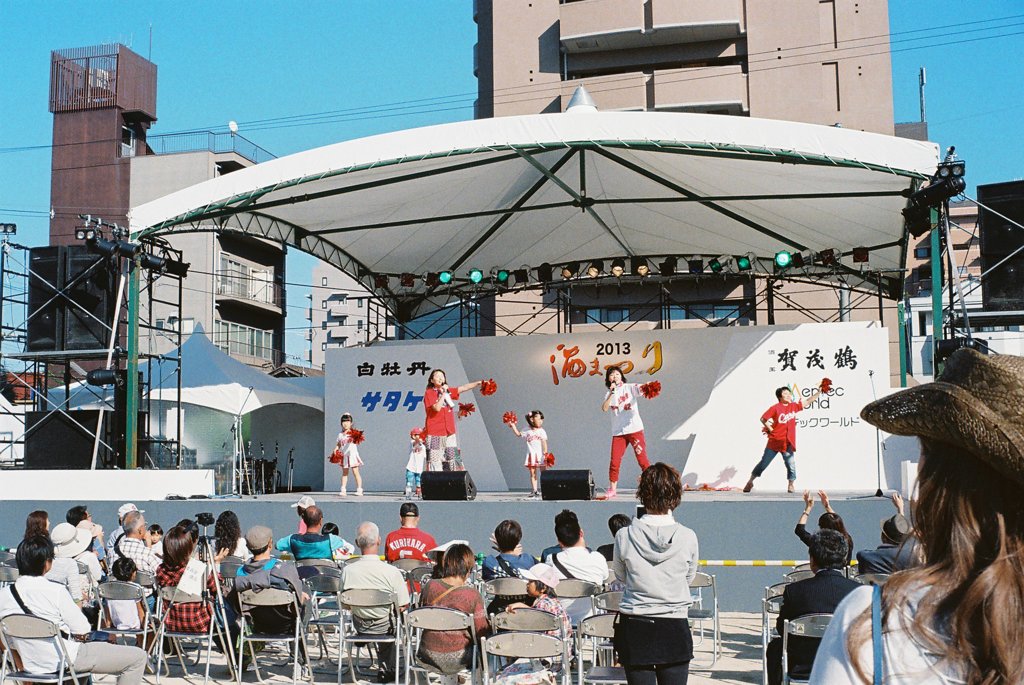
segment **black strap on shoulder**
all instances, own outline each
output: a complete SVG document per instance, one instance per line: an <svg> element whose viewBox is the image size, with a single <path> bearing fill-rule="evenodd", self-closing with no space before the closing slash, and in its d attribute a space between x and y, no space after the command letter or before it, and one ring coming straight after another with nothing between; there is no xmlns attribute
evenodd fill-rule
<svg viewBox="0 0 1024 685"><path fill-rule="evenodd" d="M125 537L126 533L122 531L121 534L116 537L114 543L113 548L116 553L118 557L122 557L126 556L122 551L120 545L121 540Z"/></svg>
<svg viewBox="0 0 1024 685"><path fill-rule="evenodd" d="M23 601L14 583L10 585L11 592L13 597L24 613L31 616L35 615L26 605Z"/></svg>
<svg viewBox="0 0 1024 685"><path fill-rule="evenodd" d="M561 552L552 555L551 558L553 563L566 579L578 579L559 561L558 557Z"/></svg>
<svg viewBox="0 0 1024 685"><path fill-rule="evenodd" d="M521 576L517 569L512 566L509 561L504 558L500 554L495 557L498 565L507 577L514 577L519 578Z"/></svg>

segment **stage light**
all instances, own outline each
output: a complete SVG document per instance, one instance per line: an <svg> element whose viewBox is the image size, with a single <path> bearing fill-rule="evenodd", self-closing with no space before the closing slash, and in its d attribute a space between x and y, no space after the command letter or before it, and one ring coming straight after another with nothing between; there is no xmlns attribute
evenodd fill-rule
<svg viewBox="0 0 1024 685"><path fill-rule="evenodd" d="M586 272L588 277L595 278L599 277L603 273L604 269L603 260L596 260L591 263L588 267Z"/></svg>
<svg viewBox="0 0 1024 685"><path fill-rule="evenodd" d="M578 275L580 266L578 262L568 262L562 267L561 274L563 279L570 279Z"/></svg>
<svg viewBox="0 0 1024 685"><path fill-rule="evenodd" d="M540 282L545 283L550 283L553 279L553 266L549 263L545 262L537 267L537 277Z"/></svg>
<svg viewBox="0 0 1024 685"><path fill-rule="evenodd" d="M5 235L15 235L17 231L17 226L13 223L0 223L0 234ZM76 233L77 236L77 230Z"/></svg>
<svg viewBox="0 0 1024 685"><path fill-rule="evenodd" d="M510 277L510 272L506 269L501 269L497 267L491 268L491 278L501 285L507 283Z"/></svg>
<svg viewBox="0 0 1024 685"><path fill-rule="evenodd" d="M163 271L167 263L167 259L158 255L146 253L141 256L138 264L144 269L152 271Z"/></svg>
<svg viewBox="0 0 1024 685"><path fill-rule="evenodd" d="M103 387L115 385L119 387L123 386L126 380L125 375L114 369L97 369L88 372L86 379L87 384L93 386Z"/></svg>
<svg viewBox="0 0 1024 685"><path fill-rule="evenodd" d="M93 240L98 237L97 231L93 228L89 227L85 227L81 228L77 228L75 234L77 240L86 241Z"/></svg>
<svg viewBox="0 0 1024 685"><path fill-rule="evenodd" d="M446 285L452 283L453 275L451 271L446 270L438 273L438 280L441 285Z"/></svg>
<svg viewBox="0 0 1024 685"><path fill-rule="evenodd" d="M400 283L402 287L406 288L410 288L415 287L415 283L416 279L415 275L411 273L402 273L400 277Z"/></svg>
<svg viewBox="0 0 1024 685"><path fill-rule="evenodd" d="M625 260L621 258L615 258L611 263L611 267L610 271L611 275L616 277L620 277L624 274L625 270Z"/></svg>
<svg viewBox="0 0 1024 685"><path fill-rule="evenodd" d="M792 265L792 255L789 251L781 250L774 255L774 263L777 270L785 269Z"/></svg>
<svg viewBox="0 0 1024 685"><path fill-rule="evenodd" d="M427 288L435 288L439 285L440 281L440 275L436 272L428 272L424 278L425 284Z"/></svg>
<svg viewBox="0 0 1024 685"><path fill-rule="evenodd" d="M740 255L735 257L735 261L738 271L748 271L752 269L752 263L750 258L746 255Z"/></svg>
<svg viewBox="0 0 1024 685"><path fill-rule="evenodd" d="M115 242L117 253L122 256L129 258L133 257L142 250L142 246L139 244L121 240Z"/></svg>
<svg viewBox="0 0 1024 685"><path fill-rule="evenodd" d="M483 279L483 271L477 268L472 268L468 273L470 281L474 284L479 284Z"/></svg>
<svg viewBox="0 0 1024 685"><path fill-rule="evenodd" d="M704 272L704 264L703 259L699 258L695 258L687 261L687 267L688 273L693 274L700 274Z"/></svg>
<svg viewBox="0 0 1024 685"><path fill-rule="evenodd" d="M713 273L720 273L723 269L723 264L719 259L715 258L708 263L708 266Z"/></svg>
<svg viewBox="0 0 1024 685"><path fill-rule="evenodd" d="M640 257L631 257L631 274L643 277L647 276L650 272L650 268L646 258Z"/></svg>
<svg viewBox="0 0 1024 685"><path fill-rule="evenodd" d="M106 240L100 237L96 237L86 241L87 248L91 251L104 257L112 257L117 255L118 251L118 243Z"/></svg>
<svg viewBox="0 0 1024 685"><path fill-rule="evenodd" d="M794 268L803 268L805 264L803 256L801 253L798 252L791 255L791 266Z"/></svg>
<svg viewBox="0 0 1024 685"><path fill-rule="evenodd" d="M163 268L164 273L182 278L186 277L191 264L171 259L166 259Z"/></svg>
<svg viewBox="0 0 1024 685"><path fill-rule="evenodd" d="M374 274L374 284L375 288L382 289L386 289L389 284L389 277L385 274Z"/></svg>
<svg viewBox="0 0 1024 685"><path fill-rule="evenodd" d="M865 247L855 247L852 251L852 261L855 263L865 263L869 261L869 248Z"/></svg>
<svg viewBox="0 0 1024 685"><path fill-rule="evenodd" d="M930 208L939 206L945 201L962 193L966 189L965 172L965 161L953 159L954 148L950 147L946 160L939 164L930 183L909 195L908 204L902 211L908 231L915 237L919 237L932 229Z"/></svg>
<svg viewBox="0 0 1024 685"><path fill-rule="evenodd" d="M528 265L522 265L519 269L515 270L512 275L515 281L515 285L524 285L529 283L529 274L530 270Z"/></svg>
<svg viewBox="0 0 1024 685"><path fill-rule="evenodd" d="M834 266L837 262L836 250L830 248L819 252L816 257L816 261L817 261L826 266Z"/></svg>
<svg viewBox="0 0 1024 685"><path fill-rule="evenodd" d="M675 256L668 256L659 265L659 271L662 276L671 276L675 274L677 268L678 260Z"/></svg>

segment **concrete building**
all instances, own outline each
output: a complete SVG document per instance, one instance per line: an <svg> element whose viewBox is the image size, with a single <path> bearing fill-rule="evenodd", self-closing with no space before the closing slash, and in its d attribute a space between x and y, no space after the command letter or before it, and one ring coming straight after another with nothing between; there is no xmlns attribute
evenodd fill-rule
<svg viewBox="0 0 1024 685"><path fill-rule="evenodd" d="M240 135L199 132L161 136L150 135L156 116L157 67L121 44L53 51L51 58L50 110L54 114L52 169L50 242L54 245L76 244L75 229L81 225L80 214L88 214L126 227L128 208L273 157L269 153ZM169 242L191 266L183 285L181 312L176 305L156 303L142 314L157 330L141 330L141 350L161 354L172 348L177 330L187 336L200 323L218 346L243 362L270 369L283 363L286 303L285 282L285 248L277 243L227 234L198 233L173 236ZM153 292L161 301L177 302L177 288L158 279Z"/></svg>
<svg viewBox="0 0 1024 685"><path fill-rule="evenodd" d="M888 47L889 20L886 0L867 3L848 0L488 0L474 0L474 17L479 29L473 67L478 79L477 118L562 111L578 85L585 86L601 110L629 110L702 112L779 119L845 127L888 134L894 131L890 53Z"/></svg>
<svg viewBox="0 0 1024 685"><path fill-rule="evenodd" d="M306 336L309 347L305 354L305 361L315 369L323 369L325 354L328 348L356 346L372 342L380 336L395 337L394 327L388 325L382 305L355 278L327 263L317 262L313 269L313 280L307 315L309 326Z"/></svg>

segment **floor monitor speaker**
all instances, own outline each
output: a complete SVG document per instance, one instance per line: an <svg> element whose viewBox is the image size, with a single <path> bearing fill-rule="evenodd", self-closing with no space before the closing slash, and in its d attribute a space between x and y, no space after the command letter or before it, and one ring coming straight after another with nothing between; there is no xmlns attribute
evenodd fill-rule
<svg viewBox="0 0 1024 685"><path fill-rule="evenodd" d="M421 490L423 500L437 500L460 501L475 500L477 492L475 484L468 471L424 471L421 477Z"/></svg>
<svg viewBox="0 0 1024 685"><path fill-rule="evenodd" d="M568 469L545 470L541 473L540 486L543 500L593 500L595 487L592 472L588 469L574 470Z"/></svg>

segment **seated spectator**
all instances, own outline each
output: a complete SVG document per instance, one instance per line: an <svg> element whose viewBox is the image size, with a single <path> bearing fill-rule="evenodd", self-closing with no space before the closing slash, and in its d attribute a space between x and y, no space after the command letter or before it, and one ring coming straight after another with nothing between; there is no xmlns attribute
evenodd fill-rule
<svg viewBox="0 0 1024 685"><path fill-rule="evenodd" d="M357 528L355 541L361 556L345 565L342 578L342 590L357 589L369 589L385 591L394 594L400 610L404 611L411 601L405 579L399 569L379 559L381 540L378 526L371 522L363 522ZM360 633L375 634L392 634L399 628L392 622L394 618L388 608L361 608L353 607L352 618L355 629ZM395 645L391 643L378 643L379 671L379 682L395 682L397 675L394 670Z"/></svg>
<svg viewBox="0 0 1024 685"><path fill-rule="evenodd" d="M104 562L106 555L106 549L103 540L103 527L93 522L92 517L84 504L70 508L66 514L66 521L73 526L89 531L93 538L92 551L96 554L99 561Z"/></svg>
<svg viewBox="0 0 1024 685"><path fill-rule="evenodd" d="M89 574L82 575L75 557L85 552L91 556L99 573L99 563L95 555L91 552L92 538L88 531L74 527L65 522L57 525L49 536L54 546L55 556L50 572L46 574L47 579L60 583L66 586L77 605L82 606L84 593L90 582Z"/></svg>
<svg viewBox="0 0 1024 685"><path fill-rule="evenodd" d="M65 586L78 606L82 605L82 585L77 563L68 558L55 558L50 571L46 574L46 578ZM48 512L41 510L31 512L27 517L25 532L22 539L27 539L38 535L49 536L49 525ZM63 525L70 529L72 536L76 530L67 523ZM87 546L92 542L85 532Z"/></svg>
<svg viewBox="0 0 1024 685"><path fill-rule="evenodd" d="M819 490L818 494L826 511L818 518L818 526L820 530L836 530L846 539L848 552L846 561L847 567L851 562L854 548L852 537L847 531L843 519L832 509L827 493L823 490ZM806 524L815 501L809 490L805 490L803 496L805 508L795 528L795 534L809 547L813 536L806 529Z"/></svg>
<svg viewBox="0 0 1024 685"><path fill-rule="evenodd" d="M608 520L608 525L613 541L613 542L599 546L597 550L609 563L613 558L614 544L614 539L620 529L629 526L632 520L630 516L622 513L618 513L611 516Z"/></svg>
<svg viewBox="0 0 1024 685"><path fill-rule="evenodd" d="M916 547L910 538L911 526L904 514L904 503L900 493L893 493L892 500L898 513L881 522L881 545L873 550L865 550L857 553L858 573L889 574L911 567L914 562Z"/></svg>
<svg viewBox="0 0 1024 685"><path fill-rule="evenodd" d="M307 532L307 525L304 518L304 513L307 507L315 506L316 503L313 497L307 496L302 496L298 501L289 506L296 509L299 520L297 534L303 534Z"/></svg>
<svg viewBox="0 0 1024 685"><path fill-rule="evenodd" d="M143 514L138 511L130 511L125 515L121 535L116 538L112 550L111 560L115 561L119 556L127 556L135 562L138 571L155 574L161 562L160 558L154 553L151 547L150 539Z"/></svg>
<svg viewBox="0 0 1024 685"><path fill-rule="evenodd" d="M248 552L252 557L246 564L239 568L233 586L231 605L238 609L237 593L247 589L260 590L270 588L283 589L292 592L298 600L299 610L303 611L309 599L295 565L272 558L271 553L273 534L270 528L257 525L248 530L244 539ZM279 607L255 607L249 612L257 632L264 633L289 634L294 631L297 617L293 608Z"/></svg>
<svg viewBox="0 0 1024 685"><path fill-rule="evenodd" d="M322 534L323 514L319 507L312 505L303 510L303 519L306 525L306 533L288 535L278 540L275 547L279 551L291 553L296 561L306 559L333 559L336 552L340 550L346 556L351 555L354 550L353 546L338 536Z"/></svg>
<svg viewBox="0 0 1024 685"><path fill-rule="evenodd" d="M521 545L522 529L519 523L514 520L504 520L496 527L492 536L494 547L498 554L489 556L484 559L482 567L482 576L484 580L502 577L520 577L519 570L528 569L537 562L531 555L523 554Z"/></svg>
<svg viewBox="0 0 1024 685"><path fill-rule="evenodd" d="M247 556L246 540L242 535L240 523L236 514L230 510L226 510L218 516L215 525L216 552L219 553L227 549L227 556L232 556L245 560Z"/></svg>
<svg viewBox="0 0 1024 685"><path fill-rule="evenodd" d="M782 634L785 621L812 614L832 614L843 598L861 585L856 581L846 578L843 572L848 554L846 540L839 531L824 529L811 536L811 543L809 550L811 569L815 573L813 577L787 585L782 596L782 602L776 625L780 637L773 638L767 648L767 657L769 685L779 685L783 682L782 663ZM791 636L788 645L788 663L790 676L806 679L810 673L820 639Z"/></svg>
<svg viewBox="0 0 1024 685"><path fill-rule="evenodd" d="M985 356L971 349L959 349L950 356L936 381L891 394L864 407L860 418L888 433L921 438L914 529L923 563L893 575L880 588L860 586L840 604L821 643L811 676L811 683L834 685L871 682L873 675L886 683L1024 683L1024 623L1020 620L1024 603L1024 510L1021 506L1024 474L1024 358L1007 354ZM880 631L873 630L872 606L874 594L880 595ZM880 674L874 674L874 641L879 641Z"/></svg>
<svg viewBox="0 0 1024 685"><path fill-rule="evenodd" d="M574 579L590 582L602 588L609 575L608 561L598 552L590 551L585 542L584 533L574 512L565 508L555 518L555 533L561 550L550 555L544 561L555 568L560 579ZM573 625L578 625L579 621L592 613L592 602L589 597L560 600Z"/></svg>
<svg viewBox="0 0 1024 685"><path fill-rule="evenodd" d="M151 548L158 557L162 557L162 540L164 532L161 526L155 523L148 526L148 537Z"/></svg>
<svg viewBox="0 0 1024 685"><path fill-rule="evenodd" d="M100 642L81 642L73 638L87 636L91 630L90 623L63 586L45 579L54 559L54 551L50 539L42 534L22 540L15 555L20 578L0 591L0 619L11 615L28 613L55 622L68 637L61 637L70 660L78 674L117 674L117 685L137 685L141 682L147 660L146 652L137 647ZM15 641L13 646L18 652L26 671L39 674L53 673L58 669L59 661L52 644L41 641Z"/></svg>
<svg viewBox="0 0 1024 685"><path fill-rule="evenodd" d="M445 552L439 565L440 579L431 581L424 586L420 596L420 606L446 607L461 611L473 617L477 639L489 635L489 624L480 592L466 584L475 567L475 560L472 550L465 544L454 544ZM472 645L469 632L441 631L423 631L417 656L420 660L447 675L442 678L442 685L457 685L457 678L451 677L472 665Z"/></svg>
<svg viewBox="0 0 1024 685"><path fill-rule="evenodd" d="M385 542L385 557L387 561L392 562L399 559L408 558L429 562L428 551L438 545L433 536L419 529L419 517L418 506L412 502L404 502L400 508L400 519L401 527L388 533Z"/></svg>
<svg viewBox="0 0 1024 685"><path fill-rule="evenodd" d="M563 605L557 597L556 589L560 581L557 571L552 567L546 564L540 563L524 571L524 577L529 579L527 590L530 598L529 602L514 602L507 607L507 611L512 612L520 608L531 608L547 612L556 616L561 620L562 627L561 636L557 630L548 633L571 641L572 631L572 625L569 617Z"/></svg>
<svg viewBox="0 0 1024 685"><path fill-rule="evenodd" d="M176 587L179 583L194 550L196 544L189 531L182 527L176 526L168 530L164 540L164 557L156 572L156 586L161 587ZM208 631L213 613L212 600L207 601L175 603L168 612L165 618L166 629L173 632L204 633ZM212 599L216 594L216 587L219 577L215 574L208 574L205 585Z"/></svg>
<svg viewBox="0 0 1024 685"><path fill-rule="evenodd" d="M139 630L146 619L146 611L142 601L122 600L106 600L107 610L112 627L118 630ZM120 557L114 563L110 574L118 581L135 583L137 579L137 569L134 562L130 558ZM149 633L147 637L149 644L145 645L146 649L150 646L155 638L155 633ZM136 640L136 646L143 647L142 635L137 635Z"/></svg>
<svg viewBox="0 0 1024 685"><path fill-rule="evenodd" d="M118 510L118 525L112 531L107 539L105 547L106 556L110 557L110 562L112 566L115 556L113 549L114 543L121 534L125 516L128 512L135 511L139 511L136 505L132 503L123 503Z"/></svg>

